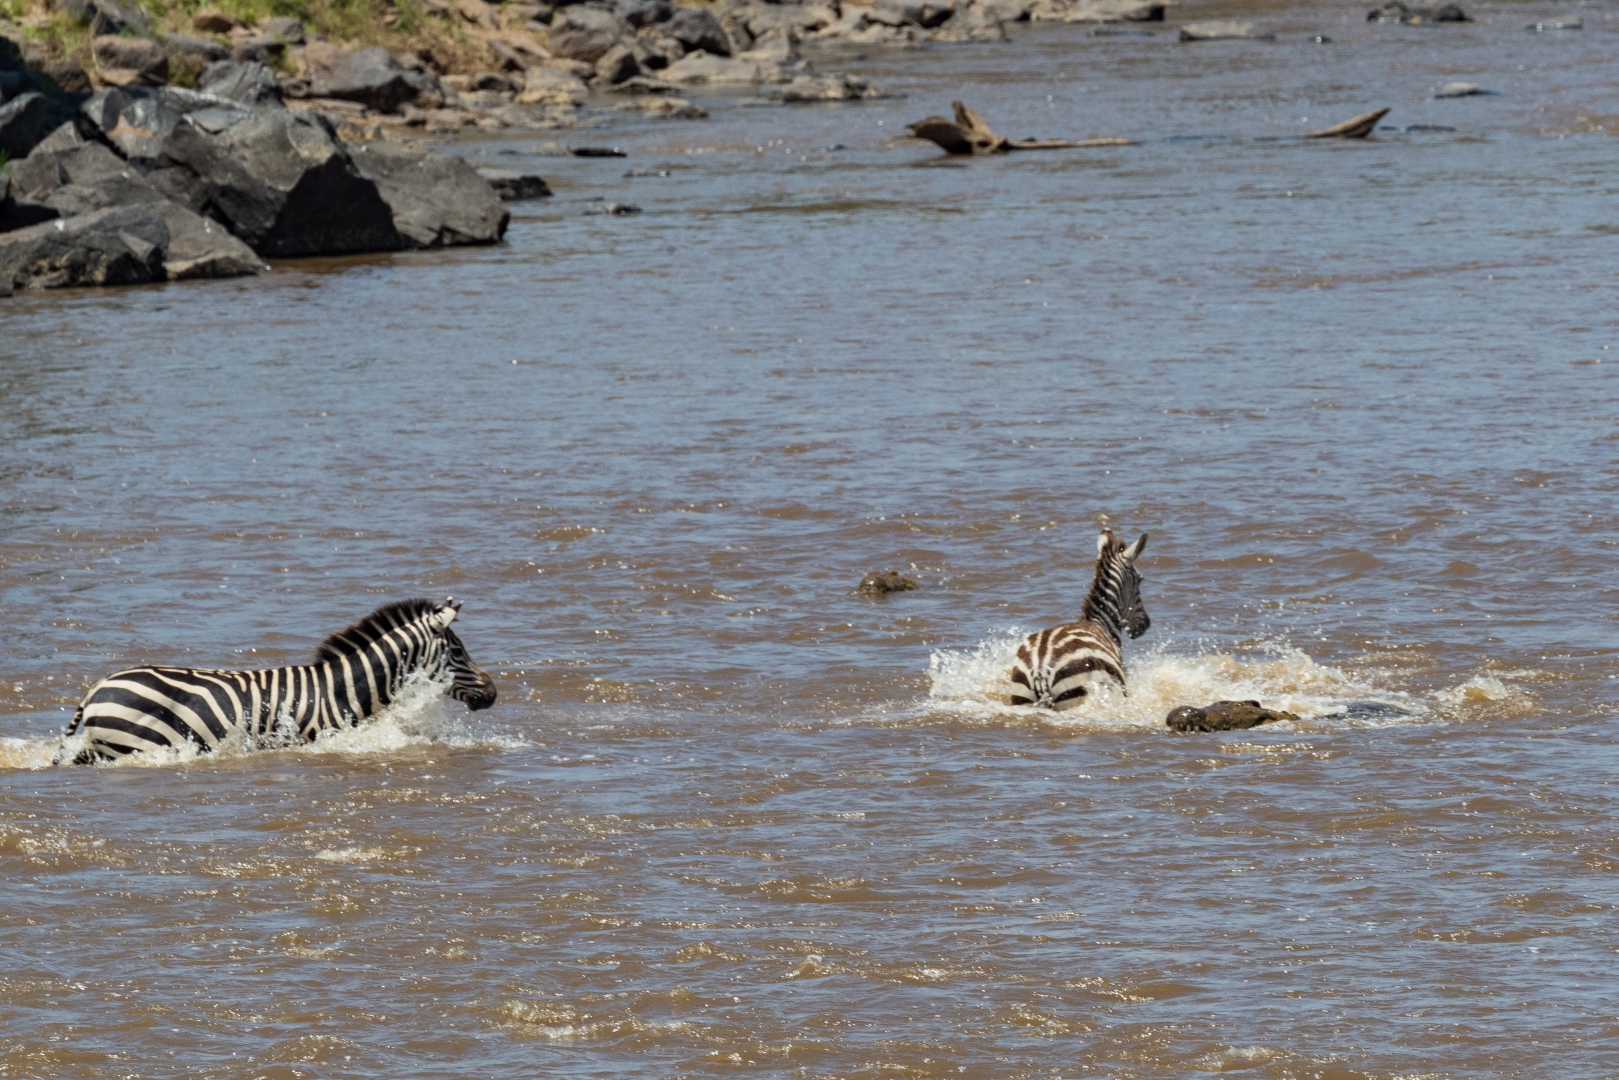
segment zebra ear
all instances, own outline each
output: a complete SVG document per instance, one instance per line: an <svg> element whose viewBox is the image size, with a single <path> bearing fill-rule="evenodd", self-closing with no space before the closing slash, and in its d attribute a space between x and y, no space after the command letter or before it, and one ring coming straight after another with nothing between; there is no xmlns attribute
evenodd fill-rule
<svg viewBox="0 0 1619 1080"><path fill-rule="evenodd" d="M1148 534L1143 533L1139 539L1124 550L1123 555L1127 562L1134 562L1144 549L1148 539Z"/></svg>
<svg viewBox="0 0 1619 1080"><path fill-rule="evenodd" d="M1099 557L1105 554L1109 546L1113 541L1113 537L1110 531L1104 530L1099 535L1097 541L1097 552Z"/></svg>

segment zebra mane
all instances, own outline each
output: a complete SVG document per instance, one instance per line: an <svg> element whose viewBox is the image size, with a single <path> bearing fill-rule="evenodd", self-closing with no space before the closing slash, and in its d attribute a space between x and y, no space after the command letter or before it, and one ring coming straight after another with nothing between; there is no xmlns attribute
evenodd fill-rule
<svg viewBox="0 0 1619 1080"><path fill-rule="evenodd" d="M315 654L315 662L319 663L355 654L397 627L435 611L441 606L440 602L419 598L386 604L346 629L328 636L319 645Z"/></svg>

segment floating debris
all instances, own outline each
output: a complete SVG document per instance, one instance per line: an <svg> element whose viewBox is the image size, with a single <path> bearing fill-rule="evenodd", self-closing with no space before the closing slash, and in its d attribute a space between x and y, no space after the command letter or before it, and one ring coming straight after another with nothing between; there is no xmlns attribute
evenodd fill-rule
<svg viewBox="0 0 1619 1080"><path fill-rule="evenodd" d="M1134 145L1132 140L1120 138L1100 138L1084 140L1031 139L1015 140L999 135L989 128L975 111L956 100L953 104L955 120L938 117L929 117L909 125L906 130L913 136L931 141L952 155L985 155L1020 150L1029 150Z"/></svg>

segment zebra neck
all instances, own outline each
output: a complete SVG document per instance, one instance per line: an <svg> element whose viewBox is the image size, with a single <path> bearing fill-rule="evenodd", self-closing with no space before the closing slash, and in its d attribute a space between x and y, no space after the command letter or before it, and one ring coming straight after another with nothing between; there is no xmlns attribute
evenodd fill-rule
<svg viewBox="0 0 1619 1080"><path fill-rule="evenodd" d="M1092 590L1085 603L1083 611L1084 618L1099 625L1105 629L1117 644L1122 646L1123 636L1123 622L1114 596L1098 587Z"/></svg>

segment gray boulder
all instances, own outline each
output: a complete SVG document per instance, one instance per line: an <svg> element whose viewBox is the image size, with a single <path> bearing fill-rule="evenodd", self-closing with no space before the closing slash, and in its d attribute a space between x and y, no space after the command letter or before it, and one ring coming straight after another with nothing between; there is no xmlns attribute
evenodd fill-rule
<svg viewBox="0 0 1619 1080"><path fill-rule="evenodd" d="M171 238L162 214L153 205L108 208L72 218L54 220L0 236L0 281L12 288L44 289L91 285L118 285L150 283L164 278L163 251Z"/></svg>
<svg viewBox="0 0 1619 1080"><path fill-rule="evenodd" d="M1407 4L1398 0L1389 0L1379 7L1368 11L1367 20L1383 23L1404 23L1415 24L1439 22L1460 22L1471 21L1462 9L1452 2L1436 5Z"/></svg>
<svg viewBox="0 0 1619 1080"><path fill-rule="evenodd" d="M253 108L209 95L170 87L157 90L130 88L97 92L81 108L86 120L139 172L166 197L220 221L261 255L280 257L393 250L407 245L393 226L393 213L373 182L362 177L328 121L313 113L279 108Z"/></svg>
<svg viewBox="0 0 1619 1080"><path fill-rule="evenodd" d="M169 241L163 252L164 275L171 280L233 277L259 273L266 268L261 257L222 225L170 201L150 204L163 218L169 232Z"/></svg>
<svg viewBox="0 0 1619 1080"><path fill-rule="evenodd" d="M667 23L659 27L662 34L681 43L688 52L699 50L717 56L731 56L734 50L732 42L718 18L707 8L679 8Z"/></svg>
<svg viewBox="0 0 1619 1080"><path fill-rule="evenodd" d="M685 85L735 85L739 86L790 82L792 77L779 64L715 56L699 51L687 55L660 72L660 78L669 83Z"/></svg>
<svg viewBox="0 0 1619 1080"><path fill-rule="evenodd" d="M632 27L639 28L668 21L673 15L675 10L669 0L618 0L615 6L616 13Z"/></svg>
<svg viewBox="0 0 1619 1080"><path fill-rule="evenodd" d="M72 145L52 147L55 135L14 167L16 188L28 197L54 209L64 218L110 207L165 201L165 195L108 147L98 142L80 140Z"/></svg>
<svg viewBox="0 0 1619 1080"><path fill-rule="evenodd" d="M595 81L598 86L612 86L624 82L642 73L633 52L621 43L608 50L597 62L595 70Z"/></svg>
<svg viewBox="0 0 1619 1080"><path fill-rule="evenodd" d="M26 92L0 106L0 152L12 159L24 158L52 130L50 104L42 93Z"/></svg>
<svg viewBox="0 0 1619 1080"><path fill-rule="evenodd" d="M197 89L208 94L249 105L273 105L282 101L283 89L274 71L260 62L239 62L225 59L214 62L204 69L198 80Z"/></svg>
<svg viewBox="0 0 1619 1080"><path fill-rule="evenodd" d="M567 7L552 20L548 37L550 51L557 57L579 61L593 65L612 49L631 36L629 25L611 12L580 6Z"/></svg>
<svg viewBox="0 0 1619 1080"><path fill-rule="evenodd" d="M491 184L462 159L388 143L374 142L354 148L353 161L361 176L373 182L392 212L393 228L414 247L426 248L499 242L511 218Z"/></svg>
<svg viewBox="0 0 1619 1080"><path fill-rule="evenodd" d="M863 78L852 74L817 76L806 74L799 75L787 84L769 89L766 93L767 98L789 103L860 100L890 96Z"/></svg>
<svg viewBox="0 0 1619 1080"><path fill-rule="evenodd" d="M355 101L375 111L390 113L397 112L406 103L414 100L418 92L407 72L384 48L376 47L350 52L330 43L316 41L305 46L304 58L312 96Z"/></svg>
<svg viewBox="0 0 1619 1080"><path fill-rule="evenodd" d="M115 35L102 35L92 41L92 50L97 66L106 80L116 73L130 73L133 79L151 85L162 85L168 78L168 55L159 43L144 38ZM131 81L119 78L118 82Z"/></svg>
<svg viewBox="0 0 1619 1080"><path fill-rule="evenodd" d="M211 39L183 33L172 33L165 38L163 44L172 53L196 58L206 63L210 63L229 59L230 49Z"/></svg>

